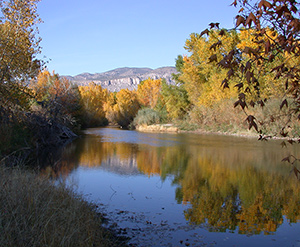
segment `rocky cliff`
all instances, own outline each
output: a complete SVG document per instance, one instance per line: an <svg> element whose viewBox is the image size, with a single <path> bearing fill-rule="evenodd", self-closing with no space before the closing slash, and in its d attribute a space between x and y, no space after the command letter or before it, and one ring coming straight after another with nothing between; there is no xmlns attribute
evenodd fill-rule
<svg viewBox="0 0 300 247"><path fill-rule="evenodd" d="M113 92L118 91L125 88L132 90L137 88L137 86L140 82L149 78L153 79L157 79L162 78L166 80L168 84L174 83L172 76L173 73L177 73L175 67L164 67L156 69L144 68L130 68L126 67L124 68L120 68L109 71L102 73L91 74L89 73L84 73L74 76L75 77L69 76L64 76L68 79L79 85L86 85L92 82L99 84L103 87L108 89L108 90Z"/></svg>

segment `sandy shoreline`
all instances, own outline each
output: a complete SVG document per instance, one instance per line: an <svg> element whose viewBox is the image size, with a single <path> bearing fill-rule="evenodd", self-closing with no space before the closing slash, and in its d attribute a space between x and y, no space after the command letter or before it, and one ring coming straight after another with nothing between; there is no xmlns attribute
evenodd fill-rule
<svg viewBox="0 0 300 247"><path fill-rule="evenodd" d="M182 130L172 124L156 124L152 125L141 125L136 127L136 130L142 132L158 132L177 133L185 133L204 134L224 135L242 137L253 138L257 138L260 136L256 133L254 133L246 130L245 132L241 133L235 133L216 131L208 131L200 129L194 130Z"/></svg>
<svg viewBox="0 0 300 247"><path fill-rule="evenodd" d="M248 138L253 138L260 139L261 135L258 133L253 132L245 129L243 132L235 133L230 132L214 131L209 131L201 129L191 130L182 130L178 127L177 127L173 124L156 124L152 125L144 125L136 126L136 130L141 132L156 133L190 133L202 135L219 135L230 136ZM292 140L297 141L300 139L298 138L292 138L277 136L270 136L264 135L262 136L266 139L263 140L268 140L272 139L277 140Z"/></svg>

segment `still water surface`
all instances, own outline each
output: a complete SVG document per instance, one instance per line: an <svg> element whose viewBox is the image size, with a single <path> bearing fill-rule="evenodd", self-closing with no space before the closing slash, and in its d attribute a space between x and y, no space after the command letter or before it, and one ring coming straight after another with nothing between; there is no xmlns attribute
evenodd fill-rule
<svg viewBox="0 0 300 247"><path fill-rule="evenodd" d="M63 179L89 200L98 204L101 211L106 213L120 233L132 238L129 243L139 246L300 246L300 183L292 172L291 165L280 160L290 154L300 157L299 144L283 148L280 141L260 142L254 139L213 135L153 133L143 133L112 128L97 128L87 130L84 136L70 144L64 151L58 169L54 172L58 179Z"/></svg>

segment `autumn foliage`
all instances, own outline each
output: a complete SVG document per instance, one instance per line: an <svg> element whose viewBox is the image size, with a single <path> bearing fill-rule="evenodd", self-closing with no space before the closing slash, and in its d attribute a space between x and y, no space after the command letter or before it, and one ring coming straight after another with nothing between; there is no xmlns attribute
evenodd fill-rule
<svg viewBox="0 0 300 247"><path fill-rule="evenodd" d="M15 1L1 1L2 18L0 22L1 50L0 73L0 123L21 122L21 115L27 111L37 113L72 128L102 126L111 123L124 127L141 122L184 122L188 125L194 125L205 130L236 132L244 128L260 133L262 140L267 136L280 135L284 137L299 135L300 98L299 37L300 26L297 1L258 1L236 0L232 5L239 8L239 13L236 17L236 26L230 30L221 29L219 23L211 23L208 28L200 33L192 33L185 43L187 54L178 56L176 60L176 68L178 73L173 75L175 84L167 84L164 80L148 78L140 83L136 90L124 89L118 92L111 92L94 83L83 86L73 85L70 81L55 74L41 69L42 62L35 58L40 51L38 32L36 25L40 20L36 10L37 0Z"/></svg>
<svg viewBox="0 0 300 247"><path fill-rule="evenodd" d="M160 79L152 79L148 78L148 79L143 81L138 85L137 94L139 101L144 107L149 107L153 109L156 105L158 101L160 96L160 92L162 83L162 80Z"/></svg>
<svg viewBox="0 0 300 247"><path fill-rule="evenodd" d="M14 148L24 144L24 139L28 138L28 130L26 126L26 117L25 112L30 109L32 95L26 84L26 82L37 75L41 65L41 61L36 58L40 51L39 43L40 39L38 35L36 24L40 22L37 12L37 6L38 0L30 0L26 1L18 0L13 1L0 1L0 8L1 11L0 16L0 141L0 157L3 150L9 151Z"/></svg>
<svg viewBox="0 0 300 247"><path fill-rule="evenodd" d="M46 114L50 116L57 121L61 122L66 125L70 127L77 124L75 118L79 113L79 95L78 88L72 84L68 79L59 77L59 75L54 73L52 74L46 70L39 73L36 80L32 80L28 88L32 90L33 100L33 109L41 114L42 113Z"/></svg>
<svg viewBox="0 0 300 247"><path fill-rule="evenodd" d="M105 117L104 104L107 100L107 96L108 94L107 90L102 88L100 85L96 85L95 83L91 83L87 86L79 86L78 88L79 92L81 109L80 114L81 121L84 127L92 127L105 125L107 121Z"/></svg>
<svg viewBox="0 0 300 247"><path fill-rule="evenodd" d="M294 118L299 118L299 55L300 49L299 42L300 24L298 6L297 1L268 1L264 0L252 2L252 1L235 1L231 4L239 8L239 15L236 16L236 25L235 30L241 28L241 34L248 32L251 36L250 42L246 43L244 47L237 47L228 51L219 58L210 59L221 68L225 69L229 72L224 78L222 83L223 89L232 86L238 88L239 92L238 100L235 104L235 107L240 106L248 115L246 119L250 128L255 128L258 132L260 129L259 125L267 123L258 119L253 115L246 112L248 106L264 106L266 99L262 93L263 88L272 88L273 81L283 89L282 99L279 107L281 111L285 106L289 110L284 114L287 119L286 124L281 127L280 135L285 137L289 135L287 128ZM224 31L218 29L218 25L212 24L210 30L201 33L210 35L213 32L218 32L218 41L213 44L223 47L222 38L226 35ZM273 115L269 122L274 121L282 115ZM270 76L269 82L264 82L264 75ZM237 76L239 81L234 81Z"/></svg>

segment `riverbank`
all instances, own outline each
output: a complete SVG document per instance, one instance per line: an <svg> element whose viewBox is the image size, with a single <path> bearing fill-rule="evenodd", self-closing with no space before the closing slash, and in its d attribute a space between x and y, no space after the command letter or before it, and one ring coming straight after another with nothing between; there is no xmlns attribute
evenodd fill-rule
<svg viewBox="0 0 300 247"><path fill-rule="evenodd" d="M168 123L170 124L162 124L144 125L136 126L136 130L142 132L156 132L177 133L184 133L205 134L224 135L242 137L256 138L258 137L258 133L245 129L244 131L235 132L215 130L207 130L195 127L188 129L179 125Z"/></svg>
<svg viewBox="0 0 300 247"><path fill-rule="evenodd" d="M147 125L143 124L145 125L140 125L136 127L137 132L138 131L145 132L170 132L175 133L179 132L179 128L176 127L172 124L161 124Z"/></svg>
<svg viewBox="0 0 300 247"><path fill-rule="evenodd" d="M262 136L258 133L252 130L247 130L247 127L243 130L236 130L230 131L211 129L208 130L204 128L198 128L194 126L190 128L186 128L186 124L185 126L181 126L180 124L174 124L168 123L170 124L160 124L148 125L136 126L136 130L141 132L158 133L164 132L167 133L190 133L202 135L218 135L231 136L247 138L254 138L262 140L267 140L271 139L278 140L290 140L297 141L300 139L297 137L288 137L265 135L264 137Z"/></svg>
<svg viewBox="0 0 300 247"><path fill-rule="evenodd" d="M87 202L79 195L68 189L63 185L54 185L49 179L20 168L7 168L0 166L0 223L0 246L103 246L126 246L124 240L118 239L114 233L103 227L104 217L96 211L97 207Z"/></svg>

